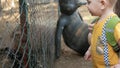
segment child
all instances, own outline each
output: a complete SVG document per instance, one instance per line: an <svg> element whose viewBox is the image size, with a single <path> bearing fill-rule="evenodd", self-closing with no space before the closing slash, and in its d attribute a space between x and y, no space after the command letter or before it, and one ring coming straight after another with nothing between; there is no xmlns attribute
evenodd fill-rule
<svg viewBox="0 0 120 68"><path fill-rule="evenodd" d="M116 68L120 68L119 59L117 54L114 50L112 46L107 42L106 37L106 29L103 28L106 28L106 24L111 23L115 23L117 22L116 19L118 19L117 15L114 13L113 9L117 1L118 0L87 0L88 4L87 5L88 9L93 16L97 16L99 17L96 21L93 28L92 35L90 42L90 46L91 45L85 55L85 60L90 60L88 59L92 58L94 67L97 68L109 68L111 67ZM114 32L113 34L117 43L118 43L118 49L120 46L120 23L116 24L116 25L113 32ZM115 18L115 21L110 22L110 20L113 20Z"/></svg>

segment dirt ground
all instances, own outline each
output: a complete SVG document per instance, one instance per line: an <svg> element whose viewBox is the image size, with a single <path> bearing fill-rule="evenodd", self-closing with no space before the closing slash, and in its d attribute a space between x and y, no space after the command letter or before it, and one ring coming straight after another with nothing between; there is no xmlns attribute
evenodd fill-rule
<svg viewBox="0 0 120 68"><path fill-rule="evenodd" d="M61 51L62 49L61 56L58 60L57 60L55 64L55 68L92 68L92 64L91 61L85 61L83 57L82 57L77 53L66 46L62 38L62 46ZM92 17L85 6L83 6L78 9L78 10L81 14L85 22L89 23L88 24L96 17Z"/></svg>
<svg viewBox="0 0 120 68"><path fill-rule="evenodd" d="M77 53L69 48L63 43L62 44L62 49L61 56L57 61L56 59L55 68L92 68L92 64L91 61L85 61L83 57L82 57Z"/></svg>

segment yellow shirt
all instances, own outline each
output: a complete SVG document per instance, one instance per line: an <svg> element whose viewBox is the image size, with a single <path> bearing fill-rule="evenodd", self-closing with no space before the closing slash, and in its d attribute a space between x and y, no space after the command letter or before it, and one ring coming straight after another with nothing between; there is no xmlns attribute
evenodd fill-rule
<svg viewBox="0 0 120 68"><path fill-rule="evenodd" d="M96 68L106 68L105 65L104 58L104 54L103 50L104 46L101 39L103 26L106 21L106 19L110 16L107 17L103 20L99 22L97 22L94 26L93 33L92 31L91 45L91 53L93 61L93 63L95 67ZM108 44L108 56L110 57L108 57L110 64L110 66L112 66L118 63L118 57L117 53L115 53L111 46ZM118 41L119 38L120 40L120 23L116 25L114 33L116 41ZM111 13L110 17L112 15Z"/></svg>

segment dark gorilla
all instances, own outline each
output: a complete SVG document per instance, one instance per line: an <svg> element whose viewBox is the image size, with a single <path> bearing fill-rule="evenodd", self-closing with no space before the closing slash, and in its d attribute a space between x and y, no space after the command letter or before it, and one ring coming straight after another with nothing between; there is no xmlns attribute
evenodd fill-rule
<svg viewBox="0 0 120 68"><path fill-rule="evenodd" d="M61 14L58 20L57 25L55 37L55 57L58 58L59 58L60 54L61 44L61 35L63 35L64 41L68 47L79 53L81 56L85 56L84 55L87 50L89 46L88 39L88 35L89 31L88 28L88 24L84 23L84 22L80 14L76 11L78 7L79 8L82 5L86 4L78 1L80 0L59 0L59 2L60 10Z"/></svg>

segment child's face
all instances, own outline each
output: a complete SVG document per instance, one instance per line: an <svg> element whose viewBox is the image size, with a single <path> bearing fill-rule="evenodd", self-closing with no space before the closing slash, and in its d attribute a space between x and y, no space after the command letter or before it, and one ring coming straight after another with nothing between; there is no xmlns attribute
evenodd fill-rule
<svg viewBox="0 0 120 68"><path fill-rule="evenodd" d="M102 12L101 8L101 4L100 0L87 0L87 2L88 2L86 6L87 6L88 9L91 14L91 15L96 16L100 16L101 14L101 10Z"/></svg>

